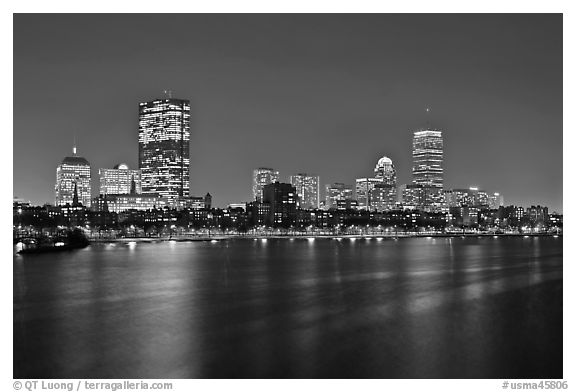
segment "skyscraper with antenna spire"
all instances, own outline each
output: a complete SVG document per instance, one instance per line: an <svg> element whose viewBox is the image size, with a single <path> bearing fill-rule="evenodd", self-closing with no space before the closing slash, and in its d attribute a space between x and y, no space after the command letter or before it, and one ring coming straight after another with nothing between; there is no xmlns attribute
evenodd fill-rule
<svg viewBox="0 0 576 392"><path fill-rule="evenodd" d="M56 172L55 195L55 205L72 205L75 201L86 207L91 207L91 170L90 163L83 157L77 156L77 149L75 140L74 139L73 152L72 156L65 157L57 168Z"/></svg>
<svg viewBox="0 0 576 392"><path fill-rule="evenodd" d="M432 128L430 121L430 114L431 110L428 106L426 109L426 128L414 131L412 152L413 158L413 183L442 189L443 185L443 138L441 130Z"/></svg>
<svg viewBox="0 0 576 392"><path fill-rule="evenodd" d="M142 178L142 194L156 194L167 199L174 204L178 198L189 197L189 161L190 125L190 100L171 98L171 92L165 91L169 98L156 99L152 101L140 103L139 108L139 166Z"/></svg>
<svg viewBox="0 0 576 392"><path fill-rule="evenodd" d="M443 160L443 139L442 130L431 127L430 116L431 110L428 106L426 109L426 128L414 131L413 138L413 148L412 152L413 160L412 174L413 176L413 183L409 188L418 194L416 198L421 201L417 207L426 210L437 210L443 205L443 189L444 183Z"/></svg>

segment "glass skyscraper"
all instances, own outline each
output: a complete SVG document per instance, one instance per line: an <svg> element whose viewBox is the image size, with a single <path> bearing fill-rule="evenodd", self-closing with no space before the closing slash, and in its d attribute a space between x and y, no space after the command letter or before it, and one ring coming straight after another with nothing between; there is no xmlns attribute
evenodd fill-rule
<svg viewBox="0 0 576 392"><path fill-rule="evenodd" d="M60 165L58 165L56 172L55 197L55 204L60 205L73 204L74 199L75 187L79 201L84 207L91 207L91 169L90 164L85 158L77 156L75 146L73 149L73 156L64 158Z"/></svg>
<svg viewBox="0 0 576 392"><path fill-rule="evenodd" d="M300 207L303 209L315 209L319 208L320 197L319 190L319 176L315 176L304 173L299 173L290 177L290 182L296 189L296 191L300 200Z"/></svg>
<svg viewBox="0 0 576 392"><path fill-rule="evenodd" d="M413 143L413 183L427 187L443 188L443 144L442 131L428 129L414 132Z"/></svg>
<svg viewBox="0 0 576 392"><path fill-rule="evenodd" d="M155 193L173 203L178 197L189 197L189 154L190 132L190 100L167 98L140 103L139 108L139 167L141 171L142 185L142 194Z"/></svg>
<svg viewBox="0 0 576 392"><path fill-rule="evenodd" d="M279 177L279 172L271 168L267 168L261 167L253 171L253 179L252 184L253 200L262 201L263 197L263 190L264 186L278 181Z"/></svg>

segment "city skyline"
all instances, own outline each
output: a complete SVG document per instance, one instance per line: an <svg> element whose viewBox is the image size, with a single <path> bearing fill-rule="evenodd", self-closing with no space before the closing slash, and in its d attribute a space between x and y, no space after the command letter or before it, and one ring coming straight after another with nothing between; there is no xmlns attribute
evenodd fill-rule
<svg viewBox="0 0 576 392"><path fill-rule="evenodd" d="M73 82L94 87L83 75L95 68L90 59L106 53L116 55L120 76L132 61L117 51L120 46L103 49L96 45L94 18L85 15L74 19L68 27L77 30L89 49L72 40L75 56L56 57L70 49L56 40L64 33L52 21L66 16L15 16L15 26L14 128L14 195L40 204L53 202L54 168L68 152L76 133L80 155L86 158L94 169L110 167L120 161L137 168L135 104L161 97L160 92L169 87L177 97L191 100L190 195L212 194L217 206L251 200L250 177L254 167L269 166L280 172L287 183L289 174L304 172L318 173L322 185L338 182L350 183L370 172L374 161L384 154L395 162L399 184L411 183L410 135L428 120L434 128L442 129L445 138L444 179L446 189L474 186L504 194L507 204L528 205L542 204L562 213L561 16L538 16L539 26L531 26L534 16L465 16L463 22L445 15L426 17L434 21L445 21L445 32L457 27L475 43L469 47L458 41L466 55L472 48L480 51L469 66L460 63L457 78L441 67L455 57L447 42L435 41L423 46L416 40L430 23L416 15L399 17L423 22L411 34L397 21L383 29L380 22L394 19L390 16L278 16L270 39L258 38L254 51L244 45L233 49L225 32L207 41L191 40L189 46L200 50L191 57L169 44L154 46L152 62L163 71L172 70L175 75L159 72L152 81L142 77L149 68L138 69L135 76L120 83L108 60L112 56L101 56L107 72L97 72L94 79L103 85L83 92ZM235 42L241 44L269 24L255 16L179 16L170 17L199 21L198 31L209 29L210 21L240 34ZM285 55L266 45L279 36L289 53L301 53L297 44L322 48L320 55L312 56L310 68L297 58L283 66L278 63ZM257 76L248 65L254 65L281 92L273 93L261 83L242 100L238 92ZM387 48L398 55L380 78L374 71L386 59L368 50L369 45ZM111 16L111 30L117 33L120 25L133 24L138 32L146 16ZM312 34L312 44L300 34L285 36L290 26L297 25L309 33L315 20L326 29L324 34ZM169 52L187 64L198 58L205 59L183 78L182 69L164 59ZM429 68L413 65L408 73L400 73L399 67L420 51L424 50ZM344 48L363 59L360 63L337 56L333 44L337 37L346 38ZM471 30L487 19L496 23L495 31L482 38ZM90 124L86 119L95 100L106 115ZM25 97L40 103L37 116L23 111ZM500 68L490 61L483 62L480 53L503 54ZM396 40L380 34L370 40L369 31L407 33ZM42 77L48 73L57 73L63 92L51 88L54 79ZM126 31L118 36L124 46L137 38ZM60 102L73 93L79 96L64 111ZM390 91L382 92L392 74L400 78ZM144 45L136 45L136 58L149 53ZM338 34L335 24L340 21L351 30ZM64 76L65 62L72 62L76 70ZM435 30L430 34L454 41L454 37ZM235 65L239 67L223 80L216 79ZM47 30L42 37L23 31ZM245 20L255 21L252 27L240 27ZM327 70L318 78L319 67L330 65ZM347 75L339 85L330 84L343 75ZM162 24L171 19L166 16L156 16ZM121 93L105 90L120 85ZM28 150L37 159L24 159ZM499 91L498 84L503 83L508 92ZM469 81L464 90L457 82ZM258 55L268 47L270 55ZM363 66L368 76L359 76ZM441 91L437 84L447 83ZM341 98L330 97L337 91ZM537 58L530 51L537 48ZM432 113L423 112L430 105Z"/></svg>

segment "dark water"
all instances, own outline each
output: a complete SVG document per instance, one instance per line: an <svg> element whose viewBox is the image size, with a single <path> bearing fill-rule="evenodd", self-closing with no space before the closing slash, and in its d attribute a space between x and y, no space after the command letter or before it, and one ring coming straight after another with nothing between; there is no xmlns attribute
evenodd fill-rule
<svg viewBox="0 0 576 392"><path fill-rule="evenodd" d="M262 241L236 240L217 242L96 245L72 253L14 256L14 378L266 378L562 378L562 238L424 238L372 240L288 239Z"/></svg>

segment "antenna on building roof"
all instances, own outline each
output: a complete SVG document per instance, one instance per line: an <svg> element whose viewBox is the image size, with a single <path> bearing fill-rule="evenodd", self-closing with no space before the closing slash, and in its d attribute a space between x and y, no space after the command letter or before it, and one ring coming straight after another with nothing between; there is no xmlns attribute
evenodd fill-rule
<svg viewBox="0 0 576 392"><path fill-rule="evenodd" d="M75 157L77 152L76 141L76 134L74 131L73 142L73 154Z"/></svg>
<svg viewBox="0 0 576 392"><path fill-rule="evenodd" d="M426 129L431 129L430 121L430 117L431 109L430 107L426 107Z"/></svg>

